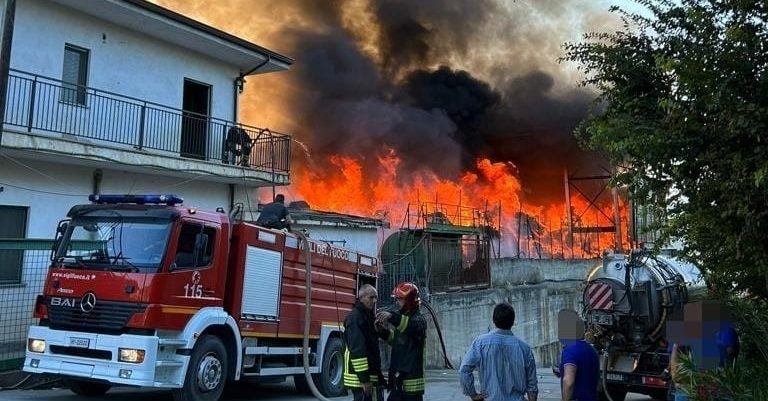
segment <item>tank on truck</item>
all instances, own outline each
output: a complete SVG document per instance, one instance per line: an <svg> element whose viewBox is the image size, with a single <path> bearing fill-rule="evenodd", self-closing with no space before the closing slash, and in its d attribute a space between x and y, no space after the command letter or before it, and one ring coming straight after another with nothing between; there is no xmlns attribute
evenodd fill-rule
<svg viewBox="0 0 768 401"><path fill-rule="evenodd" d="M601 398L614 401L623 400L627 390L649 394L657 398L664 389L660 384L666 381L662 378L668 355L663 338L664 331L669 315L687 302L689 286L693 287L700 283L695 276L700 274L695 266L681 262L673 258L653 255L648 249L633 250L629 255L606 253L603 262L590 271L584 294L584 311L591 333L595 334L595 345L601 352Z"/></svg>

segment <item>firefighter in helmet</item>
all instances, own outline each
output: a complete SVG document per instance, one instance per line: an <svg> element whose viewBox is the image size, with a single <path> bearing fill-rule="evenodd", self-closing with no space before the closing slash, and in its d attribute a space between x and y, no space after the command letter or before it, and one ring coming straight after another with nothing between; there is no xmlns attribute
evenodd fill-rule
<svg viewBox="0 0 768 401"><path fill-rule="evenodd" d="M387 401L422 401L425 388L424 371L424 358L426 331L426 320L419 311L420 299L418 287L414 284L409 282L404 282L397 285L392 292L392 297L396 299L400 310L388 312L380 312L377 316L376 321L380 336L392 346L388 378L390 394Z"/></svg>

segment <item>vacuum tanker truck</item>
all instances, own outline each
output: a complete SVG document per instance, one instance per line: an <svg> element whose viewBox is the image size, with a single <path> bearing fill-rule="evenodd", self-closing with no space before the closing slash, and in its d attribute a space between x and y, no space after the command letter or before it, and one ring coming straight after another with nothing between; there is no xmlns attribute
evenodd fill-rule
<svg viewBox="0 0 768 401"><path fill-rule="evenodd" d="M665 323L670 315L680 311L688 300L690 292L705 288L699 268L670 256L654 255L648 250L636 250L628 256L621 253L606 252L602 262L589 271L584 292L584 314L586 322L586 336L594 345L600 355L600 375L599 394L601 400L614 401L623 401L628 392L643 393L660 400L665 400L669 389L668 377L664 372L669 363L669 349L665 336Z"/></svg>

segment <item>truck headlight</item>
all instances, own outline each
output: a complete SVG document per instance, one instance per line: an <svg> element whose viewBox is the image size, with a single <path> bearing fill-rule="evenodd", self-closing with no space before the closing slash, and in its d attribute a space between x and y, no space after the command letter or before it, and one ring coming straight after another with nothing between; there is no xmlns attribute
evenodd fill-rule
<svg viewBox="0 0 768 401"><path fill-rule="evenodd" d="M120 362L139 363L143 363L145 355L145 351L140 349L123 348L119 348L119 355L118 359Z"/></svg>
<svg viewBox="0 0 768 401"><path fill-rule="evenodd" d="M39 353L43 353L45 351L46 345L46 341L41 339L37 339L29 338L28 341L28 350L31 352Z"/></svg>

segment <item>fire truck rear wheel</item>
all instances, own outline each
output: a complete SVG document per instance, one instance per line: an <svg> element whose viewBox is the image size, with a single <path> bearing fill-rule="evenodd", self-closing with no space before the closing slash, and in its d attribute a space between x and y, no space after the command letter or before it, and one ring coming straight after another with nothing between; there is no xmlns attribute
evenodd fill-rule
<svg viewBox="0 0 768 401"><path fill-rule="evenodd" d="M215 401L219 399L223 391L227 376L227 356L224 344L218 337L211 335L204 335L198 339L192 352L185 378L183 388L173 389L173 397L175 401Z"/></svg>
<svg viewBox="0 0 768 401"><path fill-rule="evenodd" d="M66 383L69 389L74 393L78 395L89 397L94 397L104 395L111 387L111 385L104 383L85 381L73 379L68 379Z"/></svg>
<svg viewBox="0 0 768 401"><path fill-rule="evenodd" d="M651 391L648 395L653 399L659 401L667 401L668 397L668 389L664 388L666 389L660 389Z"/></svg>
<svg viewBox="0 0 768 401"><path fill-rule="evenodd" d="M324 351L320 374L315 381L319 391L326 397L336 397L345 395L346 391L343 384L343 342L339 337L334 337L329 339Z"/></svg>

